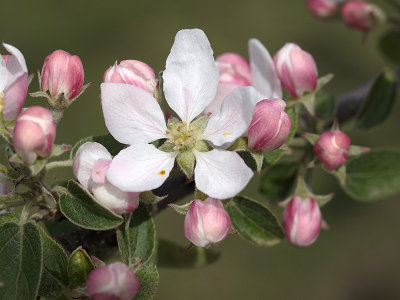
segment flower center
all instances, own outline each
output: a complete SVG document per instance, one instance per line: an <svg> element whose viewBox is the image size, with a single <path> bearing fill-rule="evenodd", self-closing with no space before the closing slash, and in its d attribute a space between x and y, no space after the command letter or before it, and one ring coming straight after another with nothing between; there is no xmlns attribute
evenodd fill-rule
<svg viewBox="0 0 400 300"><path fill-rule="evenodd" d="M177 120L171 120L168 124L168 128L165 132L172 137L167 141L173 145L173 150L183 152L187 150L193 149L196 143L196 136L194 128L192 124L183 123Z"/></svg>

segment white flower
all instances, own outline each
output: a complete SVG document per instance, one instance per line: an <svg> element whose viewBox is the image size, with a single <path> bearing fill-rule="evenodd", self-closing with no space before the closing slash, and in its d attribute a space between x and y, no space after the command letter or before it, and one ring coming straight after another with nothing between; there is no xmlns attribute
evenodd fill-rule
<svg viewBox="0 0 400 300"><path fill-rule="evenodd" d="M197 188L207 195L220 199L233 197L246 186L253 174L237 153L224 150L245 132L250 124L257 99L257 92L251 87L239 87L226 97L219 114L210 117L204 126L199 125L205 117L197 118L216 96L219 77L219 72L214 62L212 50L204 32L198 29L179 31L166 63L166 68L163 74L165 98L170 107L174 110L181 120L173 119L166 125L163 112L155 99L142 89L132 85L117 83L102 83L101 88L102 105L106 125L111 134L120 142L132 145L121 151L113 160L107 172L107 178L111 184L126 192L140 192L157 188L163 184L173 167L176 157L184 153L195 156L196 163L194 174ZM164 138L169 140L162 147L163 151L148 143ZM206 141L216 149L209 151Z"/></svg>

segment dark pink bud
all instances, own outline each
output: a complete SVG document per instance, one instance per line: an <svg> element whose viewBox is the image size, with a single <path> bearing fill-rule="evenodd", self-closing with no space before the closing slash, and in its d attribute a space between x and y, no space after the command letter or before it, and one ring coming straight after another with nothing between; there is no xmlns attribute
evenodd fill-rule
<svg viewBox="0 0 400 300"><path fill-rule="evenodd" d="M337 12L338 4L339 3L335 0L307 0L307 6L311 13L316 17L322 19L327 18L333 15Z"/></svg>
<svg viewBox="0 0 400 300"><path fill-rule="evenodd" d="M257 104L254 111L253 118L248 130L248 143L250 148L254 150L273 150L282 146L288 137L291 127L291 121L289 117L285 112L286 103L280 99L275 98L273 99L263 100L258 103Z"/></svg>
<svg viewBox="0 0 400 300"><path fill-rule="evenodd" d="M80 93L84 80L84 71L81 60L78 56L70 54L62 50L57 50L46 57L41 74L41 88L44 92L48 91L53 98L57 98L61 95L68 100L74 99Z"/></svg>
<svg viewBox="0 0 400 300"><path fill-rule="evenodd" d="M201 247L209 247L211 243L217 243L225 239L229 232L231 227L231 221L229 216L220 200L213 198L208 198L204 201L198 200L194 200L191 205L184 222L184 232L186 237L195 245Z"/></svg>
<svg viewBox="0 0 400 300"><path fill-rule="evenodd" d="M312 56L307 52L301 49L298 45L291 43L287 43L274 55L274 62L277 73L281 81L282 87L288 91L295 98L301 97L305 92L309 92L315 90L317 83L317 70L315 62Z"/></svg>
<svg viewBox="0 0 400 300"><path fill-rule="evenodd" d="M220 77L219 82L225 84L233 84L239 86L246 86L250 85L250 66L247 60L243 57L238 54L234 53L226 53L217 57L216 64L218 68L220 73Z"/></svg>
<svg viewBox="0 0 400 300"><path fill-rule="evenodd" d="M321 228L322 218L318 204L311 198L302 199L300 196L294 196L287 205L284 212L284 223L283 223L287 240L296 247L305 247L313 243L318 236Z"/></svg>
<svg viewBox="0 0 400 300"><path fill-rule="evenodd" d="M314 152L317 157L321 160L324 166L328 170L333 170L339 167L345 163L349 155L348 151L349 151L351 145L351 141L348 135L338 130L336 131L331 131L322 133L317 142L314 146Z"/></svg>
<svg viewBox="0 0 400 300"><path fill-rule="evenodd" d="M56 132L56 126L52 114L49 110L39 106L35 106L27 109L18 116L14 130L13 140L13 144L16 151L21 157L26 164L32 164L36 161L37 156L44 157L50 156Z"/></svg>
<svg viewBox="0 0 400 300"><path fill-rule="evenodd" d="M154 70L149 66L145 63L137 60L123 60L118 66L117 62L112 66L108 68L103 77L103 82L125 83L137 86L143 89L153 95L155 91L157 85Z"/></svg>
<svg viewBox="0 0 400 300"><path fill-rule="evenodd" d="M118 262L94 269L89 275L86 283L88 294L92 300L131 300L137 293L140 287L139 281L134 273L122 262Z"/></svg>
<svg viewBox="0 0 400 300"><path fill-rule="evenodd" d="M341 13L343 21L348 27L357 29L365 31L369 31L378 21L382 21L385 19L385 15L381 9L375 5L362 1L356 0L347 2L343 5Z"/></svg>

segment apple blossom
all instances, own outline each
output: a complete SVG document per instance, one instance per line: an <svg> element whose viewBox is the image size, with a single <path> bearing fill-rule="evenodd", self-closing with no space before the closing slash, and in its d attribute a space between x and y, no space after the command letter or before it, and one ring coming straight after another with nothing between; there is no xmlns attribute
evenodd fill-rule
<svg viewBox="0 0 400 300"><path fill-rule="evenodd" d="M195 245L201 247L209 247L211 243L217 243L225 239L229 232L231 227L231 221L229 216L220 200L213 198L208 198L204 201L198 200L193 201L185 218L184 225L184 232L186 237Z"/></svg>
<svg viewBox="0 0 400 300"><path fill-rule="evenodd" d="M13 144L16 151L21 157L24 162L29 165L33 164L36 160L38 156L42 157L46 157L51 154L56 132L56 126L52 114L48 109L38 106L34 106L27 109L19 115L16 121L13 137Z"/></svg>
<svg viewBox="0 0 400 300"><path fill-rule="evenodd" d="M385 18L384 12L380 8L373 4L362 1L356 0L354 1L349 1L343 5L341 12L342 18L345 24L349 27L365 31L369 31L378 21L383 21Z"/></svg>
<svg viewBox="0 0 400 300"><path fill-rule="evenodd" d="M194 175L197 188L209 196L221 199L229 198L237 194L246 186L253 174L237 153L225 150L230 145L246 131L250 123L257 98L257 92L251 87L239 87L227 96L219 113L211 117L199 116L216 95L219 77L219 73L214 61L211 47L204 32L198 29L179 31L167 60L163 78L164 82L163 87L166 100L170 107L179 116L180 120L173 118L169 120L167 128L162 110L156 100L147 92L136 86L118 83L102 83L101 88L102 105L106 126L115 139L122 143L131 145L119 153L112 161L106 175L110 183L127 192L140 192L154 189L162 185L167 178L174 165L175 159L179 161L183 156L189 159L191 166L195 162ZM159 149L149 143L159 139L168 139ZM209 151L210 145L216 149Z"/></svg>
<svg viewBox="0 0 400 300"><path fill-rule="evenodd" d="M330 17L336 13L338 9L339 4L339 0L307 0L306 3L309 10L312 14L318 18L324 19Z"/></svg>
<svg viewBox="0 0 400 300"><path fill-rule="evenodd" d="M221 55L216 58L216 64L219 70L220 75L219 80L220 83L233 84L239 86L246 86L250 85L250 66L247 60L243 57L238 54L234 53L226 53Z"/></svg>
<svg viewBox="0 0 400 300"><path fill-rule="evenodd" d="M15 119L20 112L25 102L28 86L28 73L25 60L21 52L13 46L3 43L4 48L12 55L0 56L0 112L4 121L10 121Z"/></svg>
<svg viewBox="0 0 400 300"><path fill-rule="evenodd" d="M92 192L96 200L106 207L118 214L129 213L135 210L139 204L139 193L129 192L123 192L118 188L109 183L106 177L106 173L111 163L112 158L110 154L104 146L98 143L92 142L88 142L79 147L74 159L73 166L74 175L78 180L88 191Z"/></svg>

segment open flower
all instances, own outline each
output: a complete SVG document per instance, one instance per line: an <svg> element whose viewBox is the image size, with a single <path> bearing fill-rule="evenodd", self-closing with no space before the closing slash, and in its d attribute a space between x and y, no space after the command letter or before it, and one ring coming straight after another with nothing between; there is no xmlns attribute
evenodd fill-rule
<svg viewBox="0 0 400 300"><path fill-rule="evenodd" d="M24 57L18 49L10 45L4 43L3 45L11 55L0 56L0 112L5 121L9 121L14 120L21 110L24 104L28 87L28 72Z"/></svg>
<svg viewBox="0 0 400 300"><path fill-rule="evenodd" d="M155 98L139 87L120 83L102 83L101 88L102 105L106 125L111 134L120 142L132 145L121 151L113 160L107 172L107 178L111 184L126 192L139 192L154 189L162 185L167 178L174 165L175 159L186 159L195 163L194 174L197 188L209 196L221 199L232 197L245 187L253 174L237 153L224 150L246 131L251 121L258 94L252 87L239 87L227 96L219 113L211 117L199 116L216 95L219 77L219 73L214 61L211 47L204 32L198 29L179 31L166 63L166 68L163 74L165 99L181 120L172 117L166 125L163 113ZM159 139L168 139L160 149L149 143ZM209 144L218 149L210 150Z"/></svg>

